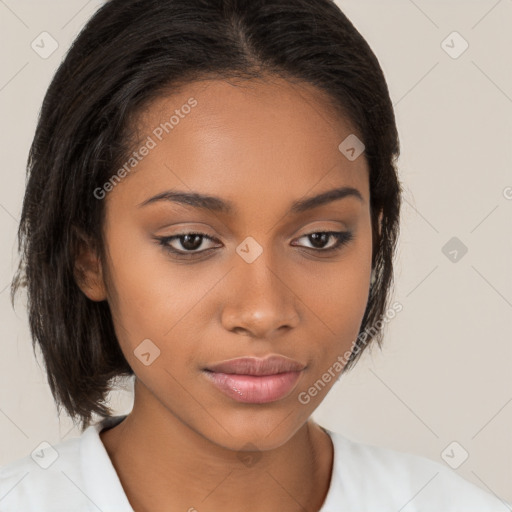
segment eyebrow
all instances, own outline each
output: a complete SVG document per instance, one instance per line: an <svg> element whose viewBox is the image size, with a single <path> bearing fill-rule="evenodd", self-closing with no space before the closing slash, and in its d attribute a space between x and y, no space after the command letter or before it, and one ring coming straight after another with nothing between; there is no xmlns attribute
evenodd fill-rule
<svg viewBox="0 0 512 512"><path fill-rule="evenodd" d="M234 215L237 211L235 204L231 201L222 199L215 196L206 195L195 192L189 192L174 190L169 190L156 195L137 205L141 207L160 201L169 201L187 205L196 208ZM298 200L292 203L288 213L298 214L347 197L354 197L363 202L363 198L358 189L351 187L342 187L326 191L318 195Z"/></svg>

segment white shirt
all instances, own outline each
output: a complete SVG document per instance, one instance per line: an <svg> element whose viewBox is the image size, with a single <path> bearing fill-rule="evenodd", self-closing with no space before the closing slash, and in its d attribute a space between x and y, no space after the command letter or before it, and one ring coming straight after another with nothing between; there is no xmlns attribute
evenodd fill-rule
<svg viewBox="0 0 512 512"><path fill-rule="evenodd" d="M511 505L463 479L447 466L423 457L352 441L338 433L324 429L332 438L334 449L333 469L329 490L320 512L508 512ZM121 421L127 416L117 416L89 427L78 437L68 439L52 447L48 444L32 454L0 467L0 512L133 512L111 460L99 436L100 431Z"/></svg>

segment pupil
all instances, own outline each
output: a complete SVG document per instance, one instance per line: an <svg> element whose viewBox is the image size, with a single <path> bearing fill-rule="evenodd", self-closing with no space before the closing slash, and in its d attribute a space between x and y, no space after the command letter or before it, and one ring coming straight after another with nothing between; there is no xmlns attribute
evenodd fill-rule
<svg viewBox="0 0 512 512"><path fill-rule="evenodd" d="M181 245L186 249L191 250L197 249L201 244L201 235L185 235L183 236L184 240ZM192 239L197 243L194 243L190 244L190 239ZM196 242L199 240L199 243Z"/></svg>
<svg viewBox="0 0 512 512"><path fill-rule="evenodd" d="M329 238L330 235L326 233L315 233L311 235L309 235L312 240L312 245L316 247L322 248L323 246ZM320 244L318 244L319 239L320 240Z"/></svg>

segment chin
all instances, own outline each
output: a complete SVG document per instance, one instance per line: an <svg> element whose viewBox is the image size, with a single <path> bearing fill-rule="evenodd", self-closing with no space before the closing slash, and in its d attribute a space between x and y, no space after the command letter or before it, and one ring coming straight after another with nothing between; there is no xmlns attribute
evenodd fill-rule
<svg viewBox="0 0 512 512"><path fill-rule="evenodd" d="M217 444L233 451L239 451L246 445L253 445L259 450L263 451L275 449L286 443L307 421L309 417L297 418L298 414L292 414L286 409L275 409L271 411L266 411L253 407L245 413L238 411L221 415L222 421L217 422L212 419L210 434L208 438Z"/></svg>

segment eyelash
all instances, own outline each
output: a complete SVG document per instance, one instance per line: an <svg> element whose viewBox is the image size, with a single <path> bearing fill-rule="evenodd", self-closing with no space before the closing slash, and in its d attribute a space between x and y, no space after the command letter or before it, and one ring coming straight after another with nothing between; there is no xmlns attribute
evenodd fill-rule
<svg viewBox="0 0 512 512"><path fill-rule="evenodd" d="M167 252L176 257L180 257L183 259L192 259L198 254L204 254L215 248L205 249L201 251L178 251L168 244L173 240L183 238L186 236L200 236L214 242L216 240L205 233L199 232L190 232L164 237L154 237L164 249ZM346 245L353 240L354 236L352 232L322 231L315 231L301 236L299 239L316 234L326 234L335 239L336 241L335 245L326 249L320 249L307 247L305 248L319 253L328 254L338 252Z"/></svg>

